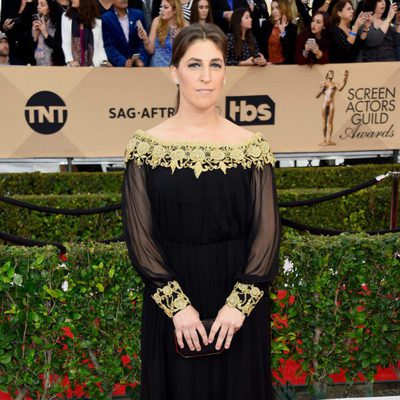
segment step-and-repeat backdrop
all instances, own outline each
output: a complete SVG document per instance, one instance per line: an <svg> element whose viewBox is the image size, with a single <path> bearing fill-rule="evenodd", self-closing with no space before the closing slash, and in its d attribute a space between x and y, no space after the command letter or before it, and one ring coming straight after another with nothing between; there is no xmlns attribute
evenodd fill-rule
<svg viewBox="0 0 400 400"><path fill-rule="evenodd" d="M262 132L270 143L274 152L333 152L365 150L387 150L400 148L400 114L399 110L400 74L400 63L366 63L362 64L333 64L311 67L305 66L232 67L227 69L226 84L219 103L220 114L249 130ZM170 77L169 69L77 68L15 67L0 68L0 158L46 157L122 157L127 142L136 129L148 129L173 114L176 94L176 88Z"/></svg>

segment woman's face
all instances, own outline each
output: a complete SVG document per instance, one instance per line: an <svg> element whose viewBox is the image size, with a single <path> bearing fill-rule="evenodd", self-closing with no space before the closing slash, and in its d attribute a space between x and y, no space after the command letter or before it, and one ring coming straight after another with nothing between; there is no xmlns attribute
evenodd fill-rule
<svg viewBox="0 0 400 400"><path fill-rule="evenodd" d="M281 18L282 17L278 2L274 1L272 1L271 6L271 14L274 21L279 21Z"/></svg>
<svg viewBox="0 0 400 400"><path fill-rule="evenodd" d="M47 1L48 0L40 0L38 1L37 10L38 14L39 14L42 16L47 16L49 13L49 7Z"/></svg>
<svg viewBox="0 0 400 400"><path fill-rule="evenodd" d="M209 12L209 5L208 0L200 0L198 3L198 9L199 19L202 20L206 20Z"/></svg>
<svg viewBox="0 0 400 400"><path fill-rule="evenodd" d="M176 12L175 11L168 1L164 0L162 0L161 5L161 11L160 15L163 20L167 21L173 18Z"/></svg>
<svg viewBox="0 0 400 400"><path fill-rule="evenodd" d="M247 30L252 28L252 17L251 19L250 14L247 10L243 15L241 21L241 26L242 30Z"/></svg>
<svg viewBox="0 0 400 400"><path fill-rule="evenodd" d="M219 48L211 40L196 40L188 49L180 61L178 67L171 67L172 77L179 82L180 94L180 100L181 106L188 105L192 108L200 111L209 109L215 107L218 98L222 90L225 76L225 69L224 56Z"/></svg>
<svg viewBox="0 0 400 400"><path fill-rule="evenodd" d="M71 0L71 7L75 8L79 8L80 4L80 0Z"/></svg>
<svg viewBox="0 0 400 400"><path fill-rule="evenodd" d="M385 10L386 6L386 4L385 0L379 0L376 4L375 8L374 13L381 14L383 14Z"/></svg>
<svg viewBox="0 0 400 400"><path fill-rule="evenodd" d="M338 12L338 16L343 20L349 22L353 20L354 12L354 10L351 4L350 3L346 3L346 4L342 10Z"/></svg>
<svg viewBox="0 0 400 400"><path fill-rule="evenodd" d="M312 18L311 27L311 31L314 35L318 35L321 34L322 30L323 30L324 26L323 16L321 14L317 14Z"/></svg>

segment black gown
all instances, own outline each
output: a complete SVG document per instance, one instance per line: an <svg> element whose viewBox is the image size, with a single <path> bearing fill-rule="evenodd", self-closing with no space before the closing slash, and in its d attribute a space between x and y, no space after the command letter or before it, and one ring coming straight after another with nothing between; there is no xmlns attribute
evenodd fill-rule
<svg viewBox="0 0 400 400"><path fill-rule="evenodd" d="M264 400L272 398L270 362L270 317L268 287L276 274L280 234L275 185L272 167L273 159L268 144L258 132L244 144L231 146L166 142L138 130L129 143L126 152L126 167L122 197L124 233L132 263L143 278L145 285L142 324L141 353L142 365L141 388L141 400ZM177 281L202 319L214 318L230 294L236 282L263 290L264 294L233 339L231 348L218 355L186 359L176 353L173 322L152 298L155 292L172 281Z"/></svg>

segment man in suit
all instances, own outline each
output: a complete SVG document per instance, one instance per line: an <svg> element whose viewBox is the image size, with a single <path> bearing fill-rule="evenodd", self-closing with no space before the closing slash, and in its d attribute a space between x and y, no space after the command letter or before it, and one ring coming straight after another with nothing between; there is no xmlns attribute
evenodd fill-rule
<svg viewBox="0 0 400 400"><path fill-rule="evenodd" d="M147 64L148 56L144 48L143 42L139 37L137 31L137 24L139 20L145 29L146 25L143 12L139 10L128 8L128 0L113 0L114 9L107 12L102 16L102 26L104 46L108 59L113 66L124 67L133 67L131 66L141 67Z"/></svg>

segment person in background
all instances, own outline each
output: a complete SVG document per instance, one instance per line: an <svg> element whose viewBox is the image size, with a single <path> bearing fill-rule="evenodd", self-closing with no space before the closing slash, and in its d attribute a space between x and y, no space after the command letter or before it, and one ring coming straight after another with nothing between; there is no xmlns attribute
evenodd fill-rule
<svg viewBox="0 0 400 400"><path fill-rule="evenodd" d="M265 66L267 63L263 55L259 53L258 45L256 39L252 33L252 21L249 9L245 8L239 8L234 11L231 18L232 32L227 35L228 42L227 49L227 57L226 65L249 66Z"/></svg>
<svg viewBox="0 0 400 400"><path fill-rule="evenodd" d="M37 13L33 16L32 27L32 35L35 45L34 56L36 61L36 65L41 66L50 66L52 65L61 66L65 65L64 55L62 50L61 27L62 7L54 0L38 0Z"/></svg>
<svg viewBox="0 0 400 400"><path fill-rule="evenodd" d="M290 11L288 0L273 0L271 4L271 18L263 22L262 29L263 34L262 39L263 41L260 46L261 51L264 55L267 61L273 64L293 64L296 44L297 28L292 22L292 15Z"/></svg>
<svg viewBox="0 0 400 400"><path fill-rule="evenodd" d="M128 0L113 0L113 10L105 13L102 17L102 27L104 46L109 60L113 66L126 67L142 67L146 65L148 60L148 55L144 48L143 41L139 38L137 25L141 25L144 30L146 26L143 11L128 8Z"/></svg>
<svg viewBox="0 0 400 400"><path fill-rule="evenodd" d="M181 7L179 0L162 0L161 7L162 7L161 14L153 20L149 35L148 36L144 28L138 26L138 35L143 40L146 51L151 56L150 66L156 67L169 66L170 64L172 53L172 45L175 37L184 26L189 24L184 20Z"/></svg>
<svg viewBox="0 0 400 400"><path fill-rule="evenodd" d="M230 32L230 23L233 11L239 8L250 8L251 12L254 8L254 0L212 0L212 10L214 23L217 25L226 33Z"/></svg>
<svg viewBox="0 0 400 400"><path fill-rule="evenodd" d="M330 62L335 63L349 63L359 61L359 56L361 41L366 39L369 15L361 12L350 29L350 26L354 17L354 9L351 0L339 0L339 1L332 10L331 21L332 26L331 35L332 40L330 54ZM367 27L363 28L365 23L367 23Z"/></svg>
<svg viewBox="0 0 400 400"><path fill-rule="evenodd" d="M361 62L386 61L396 61L396 52L400 45L400 12L397 3L394 3L388 7L386 19L384 16L386 9L386 4L385 0L363 0L363 11L372 15L370 23L365 25L366 39L362 42L361 57ZM395 17L395 26L391 23Z"/></svg>
<svg viewBox="0 0 400 400"><path fill-rule="evenodd" d="M213 19L210 2L209 0L194 0L192 5L190 22L191 24L196 23L202 23L200 24L209 23L213 23Z"/></svg>
<svg viewBox="0 0 400 400"><path fill-rule="evenodd" d="M67 65L75 67L80 66L108 66L107 57L104 49L102 33L102 21L101 21L96 0L72 0L70 7L62 17L62 45Z"/></svg>
<svg viewBox="0 0 400 400"><path fill-rule="evenodd" d="M10 51L9 46L7 35L3 32L0 31L0 67L4 66L17 65L23 65L21 62L10 55Z"/></svg>
<svg viewBox="0 0 400 400"><path fill-rule="evenodd" d="M113 6L113 0L96 0L98 7L98 8L100 15L101 16L105 13L112 10Z"/></svg>
<svg viewBox="0 0 400 400"><path fill-rule="evenodd" d="M62 7L63 11L66 11L70 5L70 0L57 0L57 3Z"/></svg>
<svg viewBox="0 0 400 400"><path fill-rule="evenodd" d="M306 64L311 66L314 64L325 64L329 62L329 49L330 45L329 34L329 13L317 11L317 13L312 17L311 24L300 33L297 38L295 60L297 64L302 65Z"/></svg>

